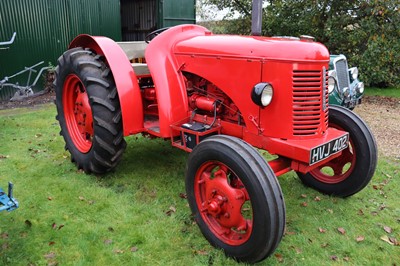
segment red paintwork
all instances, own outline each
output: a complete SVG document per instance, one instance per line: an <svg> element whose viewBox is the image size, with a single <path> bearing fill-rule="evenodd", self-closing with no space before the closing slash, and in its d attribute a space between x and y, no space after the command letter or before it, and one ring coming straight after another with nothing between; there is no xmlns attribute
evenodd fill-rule
<svg viewBox="0 0 400 266"><path fill-rule="evenodd" d="M97 54L105 56L108 65L111 69L118 92L122 113L124 135L126 136L143 131L143 115L142 100L139 87L137 83L137 78L128 59L123 51L115 42L108 38L104 37L84 35L80 35L74 39L69 46L69 48L80 47L89 48Z"/></svg>
<svg viewBox="0 0 400 266"><path fill-rule="evenodd" d="M88 47L105 56L115 78L121 102L125 135L141 132L145 132L153 136L172 139L173 145L187 151L192 150L175 138L181 134L180 125L191 116L194 109L201 110L192 120L209 124L213 123L213 106L217 102L217 121L215 125L219 133L239 137L256 147L264 149L281 157L277 160L269 163L277 176L293 169L302 172L309 171L326 163L330 160L341 155L340 152L309 167L310 149L346 134L344 131L328 127L328 94L323 91L329 60L329 53L325 46L315 42L278 38L214 35L203 27L194 25L180 25L172 28L158 35L147 47L144 55L152 77L136 77L128 61L121 54L122 50L109 39L84 35L73 41L71 47L79 46ZM274 87L272 103L263 109L251 101L251 92L254 86L261 82L268 82ZM141 93L137 83L146 82ZM198 139L201 134L195 134ZM147 84L154 84L153 88Z"/></svg>
<svg viewBox="0 0 400 266"><path fill-rule="evenodd" d="M243 210L249 206L242 207L245 203L250 201L249 196L241 181L233 171L224 164L217 162L210 161L203 164L196 173L194 183L195 185L194 192L196 203L203 221L206 223L213 234L226 244L235 246L245 243L250 237L252 230L253 220L252 222L253 215L250 210ZM249 215L245 217L242 214L249 211Z"/></svg>
<svg viewBox="0 0 400 266"><path fill-rule="evenodd" d="M92 114L87 93L81 80L75 74L69 74L66 79L63 86L63 95L62 99L63 103L63 110L66 122L66 125L76 148L83 153L87 153L91 149L93 134L93 125Z"/></svg>
<svg viewBox="0 0 400 266"><path fill-rule="evenodd" d="M353 171L354 170L357 156L352 139L350 138L349 146L346 149L342 151L342 155L331 160L325 163L320 165L309 172L315 177L315 178L321 182L329 184L336 184L346 180ZM331 171L327 173L321 170L327 168ZM338 128L336 125L332 125L333 127Z"/></svg>

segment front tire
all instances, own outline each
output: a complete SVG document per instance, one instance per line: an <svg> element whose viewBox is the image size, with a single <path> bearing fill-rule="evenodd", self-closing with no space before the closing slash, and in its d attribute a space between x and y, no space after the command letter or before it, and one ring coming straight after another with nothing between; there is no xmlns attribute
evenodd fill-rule
<svg viewBox="0 0 400 266"><path fill-rule="evenodd" d="M370 130L363 120L359 116L345 108L340 106L330 106L329 113L329 126L349 132L350 140L349 147L342 151L342 155L311 171L305 174L297 173L304 184L326 194L344 197L350 196L362 190L369 182L374 174L377 162L377 148L375 140Z"/></svg>
<svg viewBox="0 0 400 266"><path fill-rule="evenodd" d="M123 138L121 111L117 90L110 70L99 56L88 50L80 48L75 48L67 51L59 58L55 73L56 77L55 86L56 94L57 118L60 124L61 132L66 144L66 148L71 154L71 161L75 162L78 168L83 170L87 173L104 173L114 168L121 159L126 143Z"/></svg>
<svg viewBox="0 0 400 266"><path fill-rule="evenodd" d="M237 138L221 135L207 138L194 148L189 157L186 174L186 188L189 204L202 233L213 246L223 249L226 255L240 261L252 263L262 260L274 252L282 237L285 224L285 207L281 189L274 173L264 159L252 146Z"/></svg>

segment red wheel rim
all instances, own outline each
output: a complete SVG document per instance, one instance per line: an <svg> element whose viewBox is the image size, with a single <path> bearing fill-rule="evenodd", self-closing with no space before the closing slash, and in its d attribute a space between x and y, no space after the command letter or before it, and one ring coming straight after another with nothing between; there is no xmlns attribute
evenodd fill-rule
<svg viewBox="0 0 400 266"><path fill-rule="evenodd" d="M253 215L249 196L243 184L236 174L224 164L220 162L210 161L203 164L196 173L194 190L197 207L203 220L216 237L225 243L231 245L240 245L246 242L250 237L252 231L253 221Z"/></svg>
<svg viewBox="0 0 400 266"><path fill-rule="evenodd" d="M74 74L69 74L64 82L63 91L63 109L67 128L70 136L76 148L83 153L87 153L91 149L93 134L93 121L91 108L89 103L89 99L85 87L80 79Z"/></svg>
<svg viewBox="0 0 400 266"><path fill-rule="evenodd" d="M342 155L330 161L325 164L318 167L310 172L314 178L324 183L331 184L336 184L341 182L347 179L350 175L354 169L356 160L356 153L353 141L350 136L349 146L342 151ZM337 128L342 130L344 130L335 125L331 127Z"/></svg>

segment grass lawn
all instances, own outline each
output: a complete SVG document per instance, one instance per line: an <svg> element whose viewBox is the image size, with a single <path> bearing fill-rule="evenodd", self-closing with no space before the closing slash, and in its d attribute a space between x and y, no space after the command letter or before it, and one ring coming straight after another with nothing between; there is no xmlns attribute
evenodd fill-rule
<svg viewBox="0 0 400 266"><path fill-rule="evenodd" d="M235 261L224 256L223 252L210 246L192 220L185 196L184 177L187 154L170 146L170 141L152 140L138 136L127 137L128 146L121 163L114 172L103 176L87 175L76 169L64 147L63 139L59 135L59 127L55 118L55 105L46 105L38 110L26 109L0 111L0 186L6 189L8 180L15 184L15 197L20 201L20 208L10 213L0 212L0 265L237 265ZM400 265L400 247L392 244L400 241L400 209L399 198L400 184L399 161L389 158L380 158L376 173L370 184L361 192L347 199L328 197L304 186L293 172L280 176L280 183L284 193L287 210L286 233L275 254L258 265Z"/></svg>
<svg viewBox="0 0 400 266"><path fill-rule="evenodd" d="M366 88L365 91L365 95L370 96L380 96L393 97L400 98L400 88L396 87L392 87L388 88Z"/></svg>

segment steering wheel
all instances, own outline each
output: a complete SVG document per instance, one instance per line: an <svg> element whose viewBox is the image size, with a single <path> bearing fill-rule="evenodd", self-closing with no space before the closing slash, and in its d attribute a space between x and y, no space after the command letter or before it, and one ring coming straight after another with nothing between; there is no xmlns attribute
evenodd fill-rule
<svg viewBox="0 0 400 266"><path fill-rule="evenodd" d="M170 28L171 27L164 27L166 28L161 28L153 31L146 35L145 38L145 42L148 43L157 36L164 31Z"/></svg>

